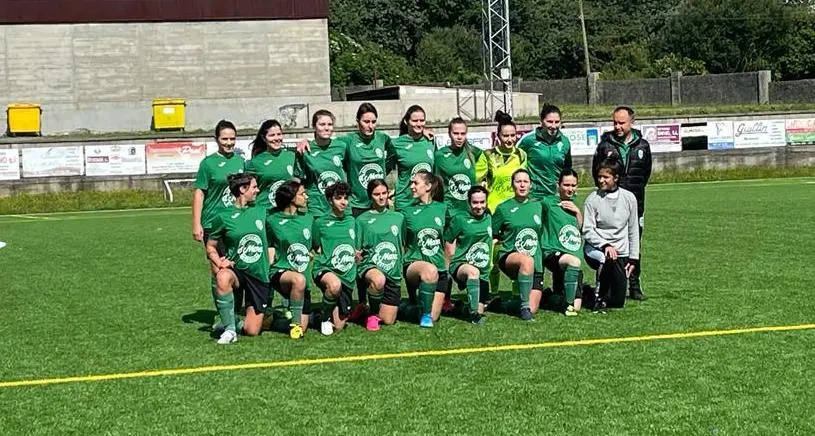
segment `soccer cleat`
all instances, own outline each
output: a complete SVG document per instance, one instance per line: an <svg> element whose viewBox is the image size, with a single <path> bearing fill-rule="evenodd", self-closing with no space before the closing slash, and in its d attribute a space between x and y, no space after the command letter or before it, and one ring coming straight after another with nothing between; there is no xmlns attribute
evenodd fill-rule
<svg viewBox="0 0 815 436"><path fill-rule="evenodd" d="M380 324L381 318L377 315L369 315L367 318L366 325L366 329L369 331L378 331L380 328Z"/></svg>
<svg viewBox="0 0 815 436"><path fill-rule="evenodd" d="M217 343L222 345L226 344L230 344L236 342L238 338L237 332L230 330L225 330L221 335L217 342Z"/></svg>
<svg viewBox="0 0 815 436"><path fill-rule="evenodd" d="M431 315L429 314L425 314L421 316L420 323L420 327L427 328L432 328L433 326L433 320Z"/></svg>
<svg viewBox="0 0 815 436"><path fill-rule="evenodd" d="M220 315L216 314L211 327L212 331L216 332L224 329L224 325L221 322Z"/></svg>
<svg viewBox="0 0 815 436"><path fill-rule="evenodd" d="M323 321L320 325L320 330L321 334L325 336L329 336L333 334L334 332L333 325L331 321Z"/></svg>
<svg viewBox="0 0 815 436"><path fill-rule="evenodd" d="M569 317L573 316L577 316L579 312L575 310L574 306L570 305L566 308L566 309L564 313L565 316Z"/></svg>
<svg viewBox="0 0 815 436"><path fill-rule="evenodd" d="M486 322L486 318L487 317L480 313L471 313L471 323L474 325L479 326L483 326Z"/></svg>
<svg viewBox="0 0 815 436"><path fill-rule="evenodd" d="M647 298L645 294L639 290L632 290L629 294L628 298L633 300L642 301L646 300Z"/></svg>
<svg viewBox="0 0 815 436"><path fill-rule="evenodd" d="M351 322L359 322L364 318L367 313L367 307L364 303L359 303L353 308L348 316L348 320Z"/></svg>
<svg viewBox="0 0 815 436"><path fill-rule="evenodd" d="M291 324L289 333L291 338L296 340L299 339L303 338L304 334L304 332L301 326L297 324Z"/></svg>
<svg viewBox="0 0 815 436"><path fill-rule="evenodd" d="M520 318L524 321L534 321L534 317L529 308L522 308L520 311Z"/></svg>

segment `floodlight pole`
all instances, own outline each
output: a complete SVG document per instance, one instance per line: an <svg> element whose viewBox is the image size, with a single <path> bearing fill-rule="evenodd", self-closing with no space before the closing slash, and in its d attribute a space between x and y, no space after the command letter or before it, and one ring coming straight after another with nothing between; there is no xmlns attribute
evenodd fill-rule
<svg viewBox="0 0 815 436"><path fill-rule="evenodd" d="M591 74L591 70L589 52L588 47L586 26L582 0L578 0L579 10L579 16L581 24L582 32L582 36L584 52L586 73L586 77L589 77Z"/></svg>
<svg viewBox="0 0 815 436"><path fill-rule="evenodd" d="M511 58L509 14L509 0L482 0L482 52L485 87L484 112L483 116L488 119L492 118L497 110L501 110L513 116L513 82ZM501 89L496 89L496 83L500 84Z"/></svg>

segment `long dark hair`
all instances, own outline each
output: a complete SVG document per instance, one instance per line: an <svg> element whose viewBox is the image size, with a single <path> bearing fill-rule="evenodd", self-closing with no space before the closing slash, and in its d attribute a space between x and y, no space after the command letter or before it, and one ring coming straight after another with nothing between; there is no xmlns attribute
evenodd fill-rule
<svg viewBox="0 0 815 436"><path fill-rule="evenodd" d="M298 190L301 186L301 181L294 179L292 179L281 184L278 188L275 194L275 206L274 210L278 212L284 210L289 206L290 206L296 196Z"/></svg>
<svg viewBox="0 0 815 436"><path fill-rule="evenodd" d="M331 185L326 188L324 193L326 198L329 202L335 197L343 197L349 198L351 194L351 188L349 184L345 182L340 181Z"/></svg>
<svg viewBox="0 0 815 436"><path fill-rule="evenodd" d="M280 128L282 133L282 125L277 120L271 119L263 122L260 127L251 145L251 157L254 157L268 149L268 145L266 141L266 136L269 130L274 127Z"/></svg>
<svg viewBox="0 0 815 436"><path fill-rule="evenodd" d="M221 132L226 129L230 129L236 132L237 134L237 130L232 122L225 120L221 119L216 125L215 130L215 139L219 138Z"/></svg>
<svg viewBox="0 0 815 436"><path fill-rule="evenodd" d="M405 135L409 133L409 122L412 115L417 112L422 112L426 117L426 113L422 107L418 105L411 105L407 110L400 123L399 130L399 135Z"/></svg>
<svg viewBox="0 0 815 436"><path fill-rule="evenodd" d="M599 172L603 170L608 170L616 180L615 181L616 184L619 184L620 177L624 170L624 168L621 161L615 157L609 157L602 160L598 166L597 173L599 176Z"/></svg>
<svg viewBox="0 0 815 436"><path fill-rule="evenodd" d="M231 193L236 198L240 196L241 192L240 193L241 188L249 186L251 183L251 181L256 178L251 173L247 173L243 173L229 174L227 177L228 186Z"/></svg>
<svg viewBox="0 0 815 436"><path fill-rule="evenodd" d="M367 190L367 194L369 199L372 199L373 192L376 188L380 186L385 186L387 189L387 184L385 180L380 178L378 178L370 181L366 189Z"/></svg>
<svg viewBox="0 0 815 436"><path fill-rule="evenodd" d="M421 177L423 181L431 186L430 193L433 201L444 202L443 182L440 177L433 174L426 170L420 170L415 173L415 175Z"/></svg>

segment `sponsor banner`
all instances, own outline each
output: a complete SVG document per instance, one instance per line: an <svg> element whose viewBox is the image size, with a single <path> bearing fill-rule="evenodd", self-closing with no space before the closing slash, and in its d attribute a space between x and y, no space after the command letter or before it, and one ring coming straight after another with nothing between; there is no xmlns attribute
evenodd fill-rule
<svg viewBox="0 0 815 436"><path fill-rule="evenodd" d="M72 176L78 176L83 174L84 167L83 146L69 146L67 147L58 147L26 148L22 150L22 177Z"/></svg>
<svg viewBox="0 0 815 436"><path fill-rule="evenodd" d="M682 145L679 124L663 124L659 125L644 125L640 126L643 138L649 142L652 153L671 152L682 151Z"/></svg>
<svg viewBox="0 0 815 436"><path fill-rule="evenodd" d="M596 127L589 127L587 128L565 128L561 129L562 134L567 137L571 145L571 153L573 156L586 155L593 155L599 142L600 130ZM517 134L518 142L525 135L535 130L533 129L518 129ZM497 141L497 135L493 134L494 140Z"/></svg>
<svg viewBox="0 0 815 436"><path fill-rule="evenodd" d="M810 144L815 144L815 119L812 118L808 119L790 119L786 120L785 130L786 134L786 143L791 145Z"/></svg>
<svg viewBox="0 0 815 436"><path fill-rule="evenodd" d="M157 142L153 141L146 144L145 153L147 174L176 173L193 173L197 172L200 161L206 156L206 144L189 141Z"/></svg>
<svg viewBox="0 0 815 436"><path fill-rule="evenodd" d="M707 123L708 149L713 150L726 150L734 148L734 126L732 121L714 121Z"/></svg>
<svg viewBox="0 0 815 436"><path fill-rule="evenodd" d="M691 137L702 137L707 136L708 128L707 123L694 123L692 124L685 124L681 125L680 132L680 137L684 138Z"/></svg>
<svg viewBox="0 0 815 436"><path fill-rule="evenodd" d="M733 122L734 128L734 144L735 148L769 147L786 145L785 120L761 120L759 121L737 121Z"/></svg>
<svg viewBox="0 0 815 436"><path fill-rule="evenodd" d="M20 179L20 167L19 150L15 148L16 149L0 149L0 180L15 180Z"/></svg>
<svg viewBox="0 0 815 436"><path fill-rule="evenodd" d="M487 150L492 148L493 132L468 132L467 137L469 142L474 146L483 150ZM450 145L451 141L448 134L437 134L433 137L437 148L441 148Z"/></svg>
<svg viewBox="0 0 815 436"><path fill-rule="evenodd" d="M118 144L116 145L89 145L85 146L85 175L90 176L135 175L145 174L145 144Z"/></svg>

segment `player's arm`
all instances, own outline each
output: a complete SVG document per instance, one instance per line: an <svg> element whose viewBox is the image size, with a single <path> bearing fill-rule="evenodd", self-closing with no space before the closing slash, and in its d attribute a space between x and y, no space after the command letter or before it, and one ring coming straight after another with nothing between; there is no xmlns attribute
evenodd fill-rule
<svg viewBox="0 0 815 436"><path fill-rule="evenodd" d="M193 197L192 212L192 222L193 236L194 240L201 242L203 239L204 232L201 219L202 219L203 203L204 203L205 193L208 187L208 173L205 166L202 164L198 169L194 185L195 189Z"/></svg>

